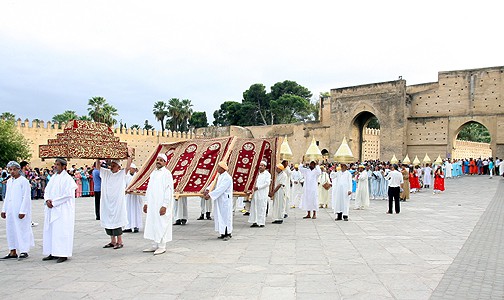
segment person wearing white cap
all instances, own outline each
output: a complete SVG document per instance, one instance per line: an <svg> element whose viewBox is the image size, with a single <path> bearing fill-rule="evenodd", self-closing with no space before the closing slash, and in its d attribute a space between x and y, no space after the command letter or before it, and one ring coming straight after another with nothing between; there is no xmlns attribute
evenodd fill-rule
<svg viewBox="0 0 504 300"><path fill-rule="evenodd" d="M218 165L217 170L219 174L214 188L210 191L205 191L204 196L205 199L212 199L214 202L214 213L215 231L217 231L221 234L219 238L227 241L232 237L233 225L233 216L232 212L233 208L233 181L230 175L227 171L228 167L225 162L221 161Z"/></svg>
<svg viewBox="0 0 504 300"><path fill-rule="evenodd" d="M304 183L302 200L300 208L307 211L307 215L302 219L310 219L308 218L316 219L316 213L319 209L318 204L318 178L321 173L319 166L317 165L315 161L311 161L308 168L301 166L300 170L305 180ZM311 212L313 212L313 216L311 216Z"/></svg>
<svg viewBox="0 0 504 300"><path fill-rule="evenodd" d="M281 164L284 166L284 170L282 171L286 174L287 178L287 182L285 186L285 195L284 199L283 212L284 218L288 218L287 209L289 205L291 194L291 183L290 185L292 172L287 160L283 160Z"/></svg>
<svg viewBox="0 0 504 300"><path fill-rule="evenodd" d="M281 164L277 164L276 169L277 175L276 173L275 183L270 195L273 201L272 210L272 214L273 224L282 224L284 215L284 208L283 207L285 203L285 187L287 184L287 176L284 171L285 167Z"/></svg>
<svg viewBox="0 0 504 300"><path fill-rule="evenodd" d="M357 185L355 204L354 209L358 209L356 210L368 208L370 203L369 193L368 178L369 180L368 173L363 165L359 165L358 172L356 175Z"/></svg>
<svg viewBox="0 0 504 300"><path fill-rule="evenodd" d="M341 171L336 172L336 173L330 177L333 178L333 191L332 195L333 209L336 216L336 221L343 220L348 221L349 209L350 197L352 193L352 175L348 170L348 166L345 164L341 164Z"/></svg>
<svg viewBox="0 0 504 300"><path fill-rule="evenodd" d="M299 170L299 165L295 163L294 168L294 169L291 173L291 183L292 181L291 195L289 199L290 204L291 208L299 207L301 200L303 192L303 185L304 180L303 176Z"/></svg>
<svg viewBox="0 0 504 300"><path fill-rule="evenodd" d="M126 202L127 218L128 222L123 232L132 232L137 233L142 227L142 207L143 201L140 195L130 194L126 194ZM133 178L135 174L138 170L135 164L131 162L131 165L126 177L126 186L128 186Z"/></svg>
<svg viewBox="0 0 504 300"><path fill-rule="evenodd" d="M3 203L3 207L1 213L1 217L6 220L6 234L8 247L11 252L2 259L18 258L18 250L19 252L19 259L27 258L29 250L34 244L34 239L31 224L31 188L28 180L20 174L21 167L16 161L11 161L7 164L7 168L11 176L7 181L7 185L6 196Z"/></svg>
<svg viewBox="0 0 504 300"><path fill-rule="evenodd" d="M101 181L100 218L101 225L110 237L110 242L102 248L108 248L119 249L123 247L122 234L122 227L126 226L128 222L127 216L125 195L126 181L132 161L130 150L129 148L126 168L121 171L121 164L120 160L112 160L110 164L110 169L101 168L100 160L96 160L97 169L100 173Z"/></svg>
<svg viewBox="0 0 504 300"><path fill-rule="evenodd" d="M331 189L331 183L329 175L326 171L325 166L321 165L320 167L321 171L321 173L318 178L318 190L319 204L319 208L327 208L331 194L330 187Z"/></svg>
<svg viewBox="0 0 504 300"><path fill-rule="evenodd" d="M156 167L152 172L150 176L143 207L143 211L147 214L144 231L144 238L152 241L152 246L142 251L144 252L154 252L155 256L166 252L166 243L172 240L172 213L174 189L173 177L171 173L166 167L168 160L166 154L160 153L156 159Z"/></svg>
<svg viewBox="0 0 504 300"><path fill-rule="evenodd" d="M46 261L57 259L57 263L65 262L71 255L72 257L75 219L75 193L77 186L74 180L66 171L67 161L62 158L57 158L54 167L55 174L51 178L44 192L45 208L45 218L43 232L43 254L48 255L41 260Z"/></svg>
<svg viewBox="0 0 504 300"><path fill-rule="evenodd" d="M267 164L265 161L261 161L259 165L259 173L256 180L252 193L252 198L250 208L250 213L248 222L253 224L249 227L264 227L266 220L266 211L268 200L268 194L271 181L271 174L266 170Z"/></svg>

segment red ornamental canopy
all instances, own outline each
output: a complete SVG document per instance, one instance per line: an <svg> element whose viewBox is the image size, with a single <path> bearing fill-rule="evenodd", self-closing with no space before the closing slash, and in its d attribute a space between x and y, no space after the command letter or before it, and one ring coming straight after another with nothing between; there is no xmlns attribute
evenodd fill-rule
<svg viewBox="0 0 504 300"><path fill-rule="evenodd" d="M216 176L217 164L221 161L226 161L229 168L228 172L233 177L233 189L235 195L244 195L253 188L257 177L260 160L265 160L270 173L274 176L275 172L277 142L277 138L261 139L245 139L233 137L213 139L198 139L180 142L160 144L132 180L127 188L127 192L141 195L145 194L148 184L150 175L155 167L155 161L159 153L165 153L168 158L167 167L173 175L175 192L177 196L197 196L202 194Z"/></svg>

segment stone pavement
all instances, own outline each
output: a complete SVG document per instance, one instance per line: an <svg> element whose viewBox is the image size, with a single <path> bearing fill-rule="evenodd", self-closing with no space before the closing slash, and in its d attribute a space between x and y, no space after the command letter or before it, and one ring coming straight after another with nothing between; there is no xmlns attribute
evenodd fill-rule
<svg viewBox="0 0 504 300"><path fill-rule="evenodd" d="M190 221L186 226L174 226L174 238L165 254L156 257L141 251L150 244L140 234L125 233L125 247L118 250L102 248L109 240L98 221L94 220L93 198L77 199L76 232L73 257L63 264L41 261L43 206L40 200L33 201L33 220L41 224L34 228L36 246L25 261L0 261L0 294L2 299L145 299L400 299L428 299L434 293L451 291L451 282L458 282L458 270L452 271L449 266L459 264L459 255L471 255L471 251L461 252L473 238L466 242L473 231L482 229L487 217L480 218L495 195L500 178L490 180L485 176L446 180L447 191L439 196L426 191L412 195L410 201L402 204L401 214L386 215L387 201L373 200L368 210L350 210L350 222L334 221L334 216L329 209L320 210L317 220L302 220L304 213L298 209L290 209L288 218L280 225L268 223L265 228L250 228L246 218L240 212L235 214L233 238L227 242L218 240L211 221L195 221L199 214L199 199L189 200ZM4 220L0 224L0 256L7 254ZM495 238L502 240L502 232L484 232L485 245ZM489 287L483 282L481 289L488 292ZM488 274L476 274L485 279ZM466 268L475 267L471 261ZM494 254L496 249L487 249ZM488 261L479 261L488 266Z"/></svg>
<svg viewBox="0 0 504 300"><path fill-rule="evenodd" d="M504 181L500 180L498 191L476 225L470 236L453 262L446 272L440 283L433 293L431 299L504 299Z"/></svg>

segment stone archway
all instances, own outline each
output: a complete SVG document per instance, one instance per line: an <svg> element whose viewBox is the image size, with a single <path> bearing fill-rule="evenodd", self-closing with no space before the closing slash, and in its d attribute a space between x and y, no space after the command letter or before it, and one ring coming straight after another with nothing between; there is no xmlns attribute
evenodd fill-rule
<svg viewBox="0 0 504 300"><path fill-rule="evenodd" d="M380 159L380 124L376 115L368 111L361 111L352 120L351 136L349 137L351 141L350 147L355 158L361 161L366 160ZM369 126L371 122L373 126Z"/></svg>
<svg viewBox="0 0 504 300"><path fill-rule="evenodd" d="M451 154L453 159L474 158L480 158L492 157L492 137L489 128L480 122L472 120L470 120L459 126L454 133L452 144L453 145Z"/></svg>

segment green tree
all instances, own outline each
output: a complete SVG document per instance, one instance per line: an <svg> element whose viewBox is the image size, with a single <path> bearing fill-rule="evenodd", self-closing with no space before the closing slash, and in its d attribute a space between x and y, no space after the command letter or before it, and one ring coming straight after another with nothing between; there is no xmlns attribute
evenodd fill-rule
<svg viewBox="0 0 504 300"><path fill-rule="evenodd" d="M13 160L16 161L28 160L31 156L30 152L29 143L24 137L17 129L14 120L0 120L0 165L5 166L8 162Z"/></svg>
<svg viewBox="0 0 504 300"><path fill-rule="evenodd" d="M266 91L266 87L262 84L258 83L250 86L250 88L243 93L243 104L251 104L253 108L254 112L251 112L250 118L252 118L253 125L268 125L267 118L271 115L270 106L270 100L269 96Z"/></svg>
<svg viewBox="0 0 504 300"><path fill-rule="evenodd" d="M140 125L136 124L135 124L131 126L130 129L139 130L141 129Z"/></svg>
<svg viewBox="0 0 504 300"><path fill-rule="evenodd" d="M169 127L171 131L178 131L183 120L182 109L183 111L183 106L181 101L177 98L171 98L168 103L168 115L169 117L167 121L167 127Z"/></svg>
<svg viewBox="0 0 504 300"><path fill-rule="evenodd" d="M478 142L485 143L490 143L491 141L491 137L489 132L487 128L483 125L479 123L475 122L471 122L463 126L457 137L457 139L468 141Z"/></svg>
<svg viewBox="0 0 504 300"><path fill-rule="evenodd" d="M376 117L372 117L369 121L366 127L369 128L376 129L380 129L380 124L377 118Z"/></svg>
<svg viewBox="0 0 504 300"><path fill-rule="evenodd" d="M154 115L157 121L159 121L161 124L161 128L163 136L164 134L165 127L165 123L164 121L168 114L167 105L164 101L158 101L154 103L153 112Z"/></svg>
<svg viewBox="0 0 504 300"><path fill-rule="evenodd" d="M88 105L90 106L88 109L89 115L93 121L98 122L106 123L108 126L112 126L117 123L117 120L113 118L118 115L116 108L107 103L105 98L101 97L94 97L88 100Z"/></svg>
<svg viewBox="0 0 504 300"><path fill-rule="evenodd" d="M254 112L255 105L251 103L242 103L231 101L227 101L220 105L220 109L215 111L213 115L214 117L214 125L219 126L227 126L231 125L242 126L246 126L257 125L253 123L253 118L251 118L251 112Z"/></svg>
<svg viewBox="0 0 504 300"><path fill-rule="evenodd" d="M4 112L0 115L0 119L10 121L15 121L15 115L9 112Z"/></svg>
<svg viewBox="0 0 504 300"><path fill-rule="evenodd" d="M310 115L313 111L311 103L303 97L296 95L288 94L284 94L277 99L271 101L271 108L273 116L277 123L282 124L291 123L308 119Z"/></svg>
<svg viewBox="0 0 504 300"><path fill-rule="evenodd" d="M78 119L82 121L93 121L89 116L83 115L84 116L80 116Z"/></svg>
<svg viewBox="0 0 504 300"><path fill-rule="evenodd" d="M192 115L193 111L192 106L193 106L190 100L188 99L183 99L181 102L180 120L181 120L179 131L184 131L184 132L188 130L188 122Z"/></svg>
<svg viewBox="0 0 504 300"><path fill-rule="evenodd" d="M200 112L196 111L198 112L194 112L189 120L189 126L195 128L208 127L209 124L208 123L206 112L202 111Z"/></svg>
<svg viewBox="0 0 504 300"><path fill-rule="evenodd" d="M79 119L75 111L67 110L61 114L54 115L52 118L53 123L54 122L58 122L59 124L66 123L71 120L74 120Z"/></svg>
<svg viewBox="0 0 504 300"><path fill-rule="evenodd" d="M271 88L270 96L272 101L280 98L284 94L296 95L301 97L309 101L312 96L312 94L307 88L300 85L294 81L285 80L285 81L274 84Z"/></svg>

